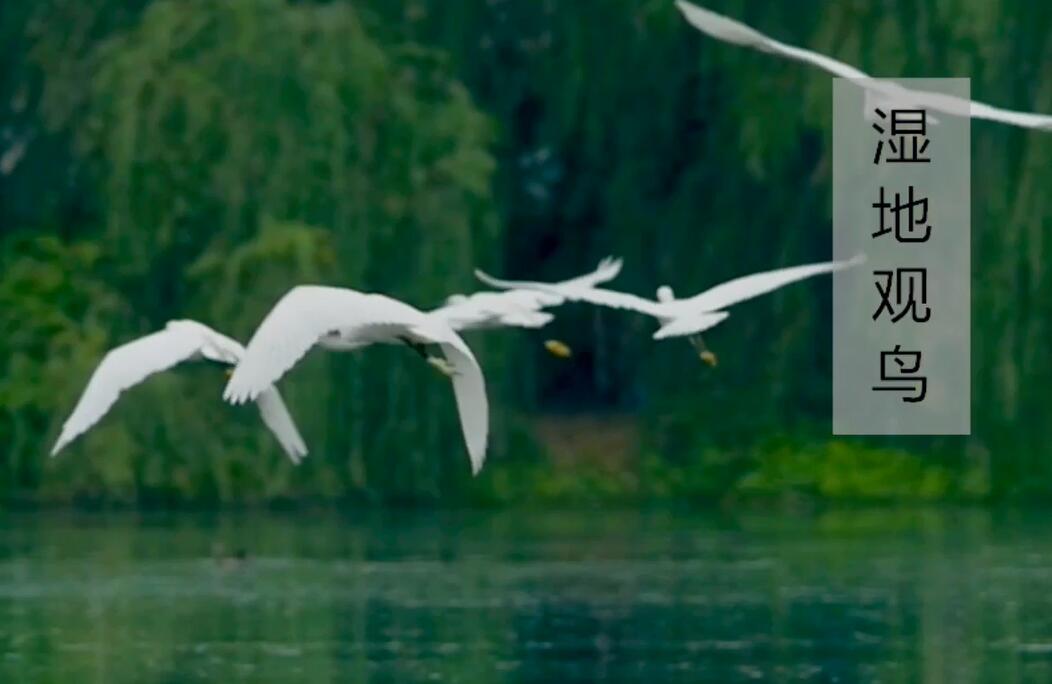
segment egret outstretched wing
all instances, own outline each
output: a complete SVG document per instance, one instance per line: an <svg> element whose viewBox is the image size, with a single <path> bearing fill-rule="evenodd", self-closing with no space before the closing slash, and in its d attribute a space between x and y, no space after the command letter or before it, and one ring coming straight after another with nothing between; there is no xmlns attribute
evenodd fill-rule
<svg viewBox="0 0 1052 684"><path fill-rule="evenodd" d="M589 273L565 280L556 282L526 281L498 279L485 273L480 269L475 269L475 275L483 282L493 287L505 290L522 290L548 293L553 295L557 294L558 288L586 288L607 282L618 275L622 267L622 259L609 256L602 259L595 270Z"/></svg>
<svg viewBox="0 0 1052 684"><path fill-rule="evenodd" d="M443 319L456 330L492 327L511 327L534 328L542 327L552 320L553 315L539 311L545 307L560 305L563 301L563 297L552 292L533 288L506 289L502 292L478 292L471 295L453 295L447 301L446 305L430 312L430 315ZM620 259L608 257L601 260L594 271L551 285L560 287L589 288L614 278L620 271L622 264Z"/></svg>
<svg viewBox="0 0 1052 684"><path fill-rule="evenodd" d="M248 344L244 358L235 369L223 393L224 400L237 404L253 399L278 380L323 337L335 331L342 331L347 338L357 338L358 343L350 346L364 346L384 338L394 339L399 332L405 332L420 322L421 312L397 300L378 294L363 293L348 289L320 286L297 286L285 294L266 316Z"/></svg>
<svg viewBox="0 0 1052 684"><path fill-rule="evenodd" d="M479 280L492 287L503 289L519 288L524 289L533 289L558 296L571 301L584 302L614 308L631 310L657 317L664 315L664 306L660 303L629 294L600 288L562 285L557 283L549 283L530 281L517 281L498 279L476 268L475 275Z"/></svg>
<svg viewBox="0 0 1052 684"><path fill-rule="evenodd" d="M292 461L297 464L307 455L308 450L278 390L271 386L258 395L256 401L262 420L278 440L284 450Z"/></svg>
<svg viewBox="0 0 1052 684"><path fill-rule="evenodd" d="M501 319L502 323L507 326L522 328L542 328L554 319L554 315L543 311L535 311L533 312L517 312L505 315Z"/></svg>
<svg viewBox="0 0 1052 684"><path fill-rule="evenodd" d="M96 424L110 409L124 391L140 383L153 374L166 370L198 354L201 340L195 335L179 328L166 328L110 350L97 367L73 411L65 422L51 453L52 457L76 438Z"/></svg>
<svg viewBox="0 0 1052 684"><path fill-rule="evenodd" d="M284 375L311 347L320 342L330 347L349 350L383 342L411 341L415 343L440 345L452 369L453 385L463 433L474 473L478 472L484 462L488 435L488 408L482 371L467 345L445 321L384 295L363 293L348 289L318 286L299 286L289 291L266 316L249 343L243 358L236 368L224 392L224 398L233 403L240 403L253 398Z"/></svg>
<svg viewBox="0 0 1052 684"><path fill-rule="evenodd" d="M794 282L822 274L838 271L861 263L863 257L856 257L851 260L817 263L767 271L737 278L723 283L692 297L675 302L677 310L705 312L719 311L732 305L775 290Z"/></svg>
<svg viewBox="0 0 1052 684"><path fill-rule="evenodd" d="M698 334L713 327L723 321L729 314L725 312L702 312L702 313L675 318L665 324L654 333L653 339L658 340L682 336Z"/></svg>
<svg viewBox="0 0 1052 684"><path fill-rule="evenodd" d="M52 456L95 424L107 413L122 392L140 383L152 374L170 369L181 362L197 358L203 358L233 366L241 359L244 349L239 343L201 323L190 320L175 320L168 323L165 329L148 335L111 350L97 367L72 414L66 422L52 451ZM269 387L260 396L259 407L263 421L275 436L292 461L297 464L309 452L276 389Z"/></svg>
<svg viewBox="0 0 1052 684"><path fill-rule="evenodd" d="M488 438L488 403L483 375L475 357L465 343L457 335L440 344L446 358L452 365L455 371L452 380L462 431L468 451L473 474L478 474L484 463Z"/></svg>
<svg viewBox="0 0 1052 684"><path fill-rule="evenodd" d="M562 281L556 283L554 285L574 287L593 287L607 282L613 279L620 273L623 264L622 259L610 256L606 256L600 261L596 269L592 272Z"/></svg>
<svg viewBox="0 0 1052 684"><path fill-rule="evenodd" d="M909 89L884 82L877 82L869 75L851 66L819 53L783 43L739 22L683 0L677 0L676 4L688 22L701 31L719 40L749 47L816 66L836 76L853 80L869 90L877 92L893 102L923 107L958 116L968 116L1028 128L1052 130L1052 115L1023 112L999 108L979 102L941 94Z"/></svg>
<svg viewBox="0 0 1052 684"><path fill-rule="evenodd" d="M677 0L676 5L689 23L704 33L722 41L753 48L761 51L786 57L822 68L836 76L856 80L870 80L870 76L858 69L821 54L782 43L742 23L688 2Z"/></svg>
<svg viewBox="0 0 1052 684"><path fill-rule="evenodd" d="M529 290L509 290L501 292L479 292L469 295L457 295L450 297L447 303L443 306L428 312L428 316L442 320L455 330L459 331L464 330L497 327L512 327L535 328L544 327L554 316L540 310L544 307L559 302L557 298L542 292Z"/></svg>
<svg viewBox="0 0 1052 684"><path fill-rule="evenodd" d="M1020 127L1047 130L1052 130L1052 115L1004 109L985 104L981 102L971 101L970 106L971 117L1014 125Z"/></svg>

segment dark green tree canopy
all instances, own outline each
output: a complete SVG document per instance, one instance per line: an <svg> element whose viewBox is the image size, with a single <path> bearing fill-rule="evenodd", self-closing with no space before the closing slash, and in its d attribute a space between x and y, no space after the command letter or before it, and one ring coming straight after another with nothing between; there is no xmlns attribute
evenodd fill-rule
<svg viewBox="0 0 1052 684"><path fill-rule="evenodd" d="M1051 318L1049 182L1052 136L978 122L973 125L974 436L967 440L896 441L874 445L829 442L829 283L815 280L744 305L710 337L723 363L707 374L679 344L654 344L649 320L569 305L543 335L565 339L577 350L571 362L553 363L528 332L508 331L470 337L486 371L494 408L494 468L470 484L447 386L392 348L349 359L315 354L282 387L314 453L305 466L292 471L250 416L218 401L222 378L202 367L152 380L54 466L42 457L103 350L180 317L194 317L244 340L277 298L296 283L317 282L386 292L425 308L473 288L473 266L512 276L558 279L589 268L608 252L626 257L626 271L613 286L649 296L663 282L684 294L746 272L827 258L830 250L830 79L817 71L706 39L684 23L672 3L629 0L562 2L294 2L290 0L15 0L0 4L0 366L0 459L7 497L237 500L312 495L448 501L517 489L567 493L587 480L553 434L575 433L578 418L619 439L625 459L612 458L606 442L574 437L572 450L604 452L597 480L635 491L726 493L797 487L835 496L1045 493L1052 473L1035 445L1048 441L1052 358L1045 351ZM969 75L977 98L1013 108L1052 111L1052 6L1023 0L898 0L882 3L755 3L712 0L708 5L787 41L823 51L879 75Z"/></svg>

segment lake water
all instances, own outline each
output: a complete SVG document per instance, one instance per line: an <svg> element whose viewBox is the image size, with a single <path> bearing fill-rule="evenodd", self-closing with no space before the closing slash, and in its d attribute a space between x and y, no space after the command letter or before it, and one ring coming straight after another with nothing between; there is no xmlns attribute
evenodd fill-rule
<svg viewBox="0 0 1052 684"><path fill-rule="evenodd" d="M277 682L731 682L1052 682L1052 527L1045 513L946 511L861 511L808 516L675 513L239 514L149 516L81 514L6 514L0 532L0 682L110 683Z"/></svg>

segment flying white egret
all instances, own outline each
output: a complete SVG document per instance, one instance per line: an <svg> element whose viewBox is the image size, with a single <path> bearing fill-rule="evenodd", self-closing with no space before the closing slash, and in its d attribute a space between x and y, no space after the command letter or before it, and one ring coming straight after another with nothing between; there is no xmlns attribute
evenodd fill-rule
<svg viewBox="0 0 1052 684"><path fill-rule="evenodd" d="M1003 109L953 96L904 88L893 83L879 82L860 70L824 55L777 41L742 23L682 0L675 3L688 22L704 33L719 40L748 47L815 66L836 76L852 80L865 89L867 94L895 105L920 107L957 116L977 118L1033 129L1052 130L1052 115L1039 114Z"/></svg>
<svg viewBox="0 0 1052 684"><path fill-rule="evenodd" d="M706 348L700 334L724 320L729 314L721 309L772 291L794 282L818 275L836 271L861 263L862 256L850 260L819 263L774 270L737 278L711 288L695 296L676 300L672 289L667 284L658 288L656 302L630 294L599 288L586 288L537 282L501 280L476 269L476 276L483 282L493 287L506 288L535 289L560 296L567 300L584 302L615 308L632 310L655 317L661 325L652 337L657 340L686 335L702 359L711 366L716 364L716 356Z"/></svg>
<svg viewBox="0 0 1052 684"><path fill-rule="evenodd" d="M227 365L237 365L246 350L241 344L201 323L190 320L177 320L168 322L165 328L110 350L97 367L72 413L64 424L59 437L51 452L52 457L80 435L96 424L111 408L122 392L138 384L155 373L169 369L182 362L203 359ZM298 463L309 452L279 393L271 384L262 388L255 398L263 421L276 437L293 463Z"/></svg>
<svg viewBox="0 0 1052 684"><path fill-rule="evenodd" d="M472 352L449 324L390 297L342 288L319 286L298 286L286 293L269 312L254 334L241 361L235 369L223 393L223 398L235 405L253 399L279 379L315 345L332 350L349 351L377 343L404 344L413 349L439 370L451 377L462 429L474 475L478 473L485 459L488 430L488 407L483 374ZM438 345L446 358L428 356L426 348L430 344Z"/></svg>
<svg viewBox="0 0 1052 684"><path fill-rule="evenodd" d="M443 320L456 331L499 328L504 327L541 328L555 317L542 308L560 305L564 299L553 294L534 290L521 289L498 292L478 292L470 295L454 294L447 298L445 305L429 312L428 315ZM595 271L553 284L559 286L590 288L609 281L618 275L622 266L622 260L606 256L598 265ZM554 355L566 358L572 354L570 348L561 341L550 339L545 341L545 347Z"/></svg>

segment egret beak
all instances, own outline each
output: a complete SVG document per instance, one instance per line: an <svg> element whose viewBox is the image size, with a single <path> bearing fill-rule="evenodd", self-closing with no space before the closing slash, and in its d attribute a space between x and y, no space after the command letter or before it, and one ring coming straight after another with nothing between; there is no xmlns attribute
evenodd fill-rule
<svg viewBox="0 0 1052 684"><path fill-rule="evenodd" d="M712 351L705 349L699 353L699 358L705 363L711 367L716 367L718 364L718 360L716 355Z"/></svg>
<svg viewBox="0 0 1052 684"><path fill-rule="evenodd" d="M544 348L553 356L564 359L572 357L572 350L568 345L561 341L553 339L549 339L544 342Z"/></svg>

